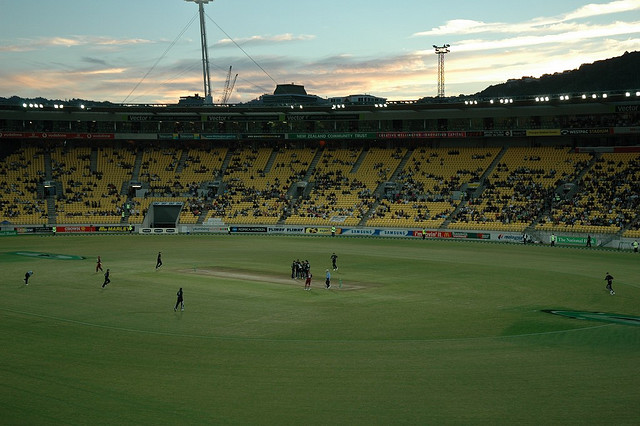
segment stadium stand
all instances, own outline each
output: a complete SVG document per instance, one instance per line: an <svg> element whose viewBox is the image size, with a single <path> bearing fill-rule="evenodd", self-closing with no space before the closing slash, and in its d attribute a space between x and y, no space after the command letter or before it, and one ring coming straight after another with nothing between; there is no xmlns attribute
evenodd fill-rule
<svg viewBox="0 0 640 426"><path fill-rule="evenodd" d="M455 148L436 148L430 149L422 148L413 152L406 166L397 177L397 182L400 188L387 196L385 200L379 205L371 219L366 223L377 226L408 226L425 228L440 227L459 203L455 198L462 196L464 188L471 184L479 182L481 176L499 152L500 148L481 148L457 147Z"/></svg>
<svg viewBox="0 0 640 426"><path fill-rule="evenodd" d="M232 153L228 167L223 171L225 178L225 186L224 193L228 207L224 220L240 224L251 224L255 223L276 224L280 218L283 207L286 203L285 195L286 191L285 182L281 182L277 177L268 176L267 170L267 163L271 160L273 150L269 148L250 148L246 147Z"/></svg>
<svg viewBox="0 0 640 426"><path fill-rule="evenodd" d="M636 232L638 226L637 215L640 204L638 197L640 186L640 153L601 153L595 161L593 167L589 168L581 179L573 196L564 198L558 198L551 210L544 220L537 228L546 230L571 232L612 234L621 231L625 231L625 236L632 237L638 237Z"/></svg>
<svg viewBox="0 0 640 426"><path fill-rule="evenodd" d="M51 107L0 106L0 204L4 227L27 225L96 224L142 225L150 204L157 201L182 203L179 224L292 225L497 231L517 233L569 233L582 236L640 238L639 155L640 90L617 93L544 97L544 102L523 96L500 106L495 99L450 98L445 101L391 102L385 105L309 106L276 105L268 107L245 105L203 107L111 105L58 109Z"/></svg>
<svg viewBox="0 0 640 426"><path fill-rule="evenodd" d="M639 207L640 153L579 153L564 146L534 147L378 148L339 148L325 149L246 147L234 150L194 148L180 149L147 147L139 152L130 148L75 146L56 146L47 153L32 146L23 148L5 158L0 166L2 176L2 213L5 220L29 224L51 222L43 194L38 195L36 188L47 178L45 171L50 170L50 179L61 187L55 198L55 218L58 223L78 224L127 222L140 225L153 201L178 201L184 203L179 223L194 224L214 218L226 223L244 224L343 225L494 230L524 232L530 225L541 231L587 233L623 233L628 238L640 237ZM126 183L132 180L135 162L140 162L139 180L146 188L144 196L125 196Z"/></svg>
<svg viewBox="0 0 640 426"><path fill-rule="evenodd" d="M354 148L352 149L326 149L322 151L319 161L312 174L309 182L311 187L309 193L293 204L291 213L286 219L285 224L310 225L327 225L332 224L357 225L368 210L371 202L371 194L375 188L367 187L353 171L359 158L363 153L362 149ZM381 166L378 173L384 174L388 173L386 166ZM371 169L369 173L368 180L371 181Z"/></svg>
<svg viewBox="0 0 640 426"><path fill-rule="evenodd" d="M48 213L43 194L38 194L38 185L45 181L45 163L43 150L33 146L27 146L4 158L0 166L0 205L2 209L2 220L13 223L32 225L48 223Z"/></svg>
<svg viewBox="0 0 640 426"><path fill-rule="evenodd" d="M588 154L578 154L571 152L566 146L533 148L525 147L509 147L485 181L482 193L477 197L473 198L459 210L449 228L458 228L513 231L522 232L544 212L553 196L555 190L561 182L569 182L586 163Z"/></svg>

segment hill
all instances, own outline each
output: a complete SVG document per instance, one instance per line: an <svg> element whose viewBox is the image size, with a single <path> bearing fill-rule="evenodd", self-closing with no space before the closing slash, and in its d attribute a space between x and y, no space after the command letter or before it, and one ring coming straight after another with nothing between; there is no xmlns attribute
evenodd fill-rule
<svg viewBox="0 0 640 426"><path fill-rule="evenodd" d="M636 70L640 69L640 52L626 52L621 56L582 65L577 69L551 74L545 74L538 78L528 77L523 77L519 79L510 80L505 83L490 86L476 95L489 97L494 96L522 96L543 94L597 91L621 91L640 88L640 73Z"/></svg>

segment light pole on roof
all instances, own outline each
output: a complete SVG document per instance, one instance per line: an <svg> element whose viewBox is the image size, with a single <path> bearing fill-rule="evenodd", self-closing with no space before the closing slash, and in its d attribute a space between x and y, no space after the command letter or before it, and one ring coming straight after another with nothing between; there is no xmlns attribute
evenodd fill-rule
<svg viewBox="0 0 640 426"><path fill-rule="evenodd" d="M444 55L450 52L449 50L450 44L444 44L443 46L439 46L433 45L435 52L438 56L438 97L443 98L445 95L445 89L444 66Z"/></svg>

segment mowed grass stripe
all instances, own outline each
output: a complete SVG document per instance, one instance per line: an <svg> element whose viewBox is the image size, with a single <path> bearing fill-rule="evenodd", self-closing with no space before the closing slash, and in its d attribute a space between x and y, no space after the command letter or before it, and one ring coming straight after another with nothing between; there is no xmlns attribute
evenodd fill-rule
<svg viewBox="0 0 640 426"><path fill-rule="evenodd" d="M200 335L180 333L165 332L126 328L88 322L55 317L28 312L5 309L0 308L0 310L9 313L16 314L27 319L31 317L41 318L47 320L73 324L74 325L107 329L115 331L121 331L129 333L136 333L160 335L173 337L203 339L240 340L250 340L275 342L279 341L286 342L314 342L318 343L327 342L339 343L352 342L383 342L380 339L374 340L369 339L365 340L339 340L335 339L327 340L297 339L288 339L284 338L276 339L272 339L256 337L233 337L213 335ZM383 341L394 343L400 343L405 342L412 343L423 342L430 343L472 340L495 339L501 339L523 337L528 337L541 335L583 331L609 326L613 324L606 324L602 325L597 325L553 331L534 333L493 336L458 338L434 339L388 339Z"/></svg>

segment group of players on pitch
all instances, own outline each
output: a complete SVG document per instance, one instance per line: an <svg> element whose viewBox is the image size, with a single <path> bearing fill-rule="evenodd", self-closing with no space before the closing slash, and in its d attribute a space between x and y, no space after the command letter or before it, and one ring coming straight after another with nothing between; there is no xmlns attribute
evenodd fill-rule
<svg viewBox="0 0 640 426"><path fill-rule="evenodd" d="M312 274L310 270L310 265L308 260L301 261L299 259L292 261L291 270L291 279L305 279L304 290L310 290L311 288ZM325 288L331 288L331 273L329 269L326 269L325 274ZM337 261L338 256L334 252L330 258L332 263L332 267L333 271L338 270Z"/></svg>
<svg viewBox="0 0 640 426"><path fill-rule="evenodd" d="M184 311L184 303L183 290L184 289L180 288L177 293L177 300L173 311L177 311L178 307L181 307L181 311ZM110 269L107 269L104 273L104 281L101 288L104 288L111 282L110 277ZM162 260L162 253L158 252L155 269L157 270L163 265ZM97 259L95 272L103 271L102 265L102 261L100 256L98 256ZM25 284L27 284L28 279L25 275Z"/></svg>
<svg viewBox="0 0 640 426"><path fill-rule="evenodd" d="M304 290L311 290L311 285L312 275L310 269L310 265L308 260L302 261L298 260L294 260L291 267L292 273L292 279L305 279ZM181 287L177 293L177 300L173 310L176 311L180 307L184 312L184 301L183 288ZM607 282L606 289L612 295L616 295L612 287L612 283L614 278L608 271L604 279ZM104 272L104 281L101 288L105 288L111 282L110 277L110 268ZM325 288L331 288L331 274L329 269L326 269L325 280ZM334 253L330 256L333 271L338 270L337 261L338 256ZM163 265L161 252L158 252L155 270L157 270ZM101 257L97 256L96 273L103 270ZM30 270L25 273L24 281L27 286L29 279L34 272Z"/></svg>

